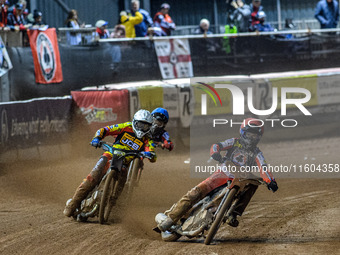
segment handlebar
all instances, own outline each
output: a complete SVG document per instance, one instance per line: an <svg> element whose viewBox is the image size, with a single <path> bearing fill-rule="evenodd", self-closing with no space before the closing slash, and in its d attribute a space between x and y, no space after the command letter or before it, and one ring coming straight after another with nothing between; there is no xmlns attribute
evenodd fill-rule
<svg viewBox="0 0 340 255"><path fill-rule="evenodd" d="M222 157L220 161L217 162L221 163L223 163L228 159L226 157ZM212 157L210 157L207 161L207 163L210 163L214 160L216 160Z"/></svg>
<svg viewBox="0 0 340 255"><path fill-rule="evenodd" d="M115 151L122 152L123 156L122 154L120 157L133 156L138 157L142 157L142 155L140 151L132 150L128 150L120 149L112 147L114 145L103 141L100 141L98 145L98 147L103 149L104 151L108 151L113 154L115 154Z"/></svg>
<svg viewBox="0 0 340 255"><path fill-rule="evenodd" d="M108 151L114 155L117 155L119 159L120 158L124 157L133 156L136 158L138 157L143 158L147 158L151 159L150 157L146 157L141 151L135 150L127 150L115 148L114 149L113 145L103 141L100 141L98 145L98 147L103 149L104 151ZM119 155L119 151L120 153L121 151L121 155ZM115 153L116 150L118 153Z"/></svg>

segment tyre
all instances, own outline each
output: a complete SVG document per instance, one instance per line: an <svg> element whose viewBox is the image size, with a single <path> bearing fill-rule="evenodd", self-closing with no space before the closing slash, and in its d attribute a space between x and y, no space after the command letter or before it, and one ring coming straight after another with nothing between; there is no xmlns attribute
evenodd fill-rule
<svg viewBox="0 0 340 255"><path fill-rule="evenodd" d="M204 242L204 244L209 245L211 242L220 226L225 214L229 208L230 208L233 201L234 197L237 192L238 191L234 188L230 190L228 196L226 200L222 206L220 210L217 214L214 221L213 221L212 225L209 230L208 234Z"/></svg>
<svg viewBox="0 0 340 255"><path fill-rule="evenodd" d="M112 170L108 175L106 179L101 199L99 211L99 223L102 224L106 223L108 221L111 210L115 203L117 198L116 193L117 193L118 185L118 180L114 177L115 171Z"/></svg>
<svg viewBox="0 0 340 255"><path fill-rule="evenodd" d="M177 233L173 233L166 231L167 232L162 232L161 235L163 241L168 242L174 242L178 240L181 236L181 235Z"/></svg>
<svg viewBox="0 0 340 255"><path fill-rule="evenodd" d="M130 201L133 193L133 191L137 184L138 184L140 167L140 160L139 158L135 158L130 164L131 166L129 179L126 184L126 199L127 203Z"/></svg>

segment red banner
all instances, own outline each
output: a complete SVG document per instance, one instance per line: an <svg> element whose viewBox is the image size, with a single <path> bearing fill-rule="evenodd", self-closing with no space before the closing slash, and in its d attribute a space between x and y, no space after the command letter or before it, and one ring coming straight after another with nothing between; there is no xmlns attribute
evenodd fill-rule
<svg viewBox="0 0 340 255"><path fill-rule="evenodd" d="M92 130L96 130L104 126L109 125L121 123L128 121L131 121L129 115L129 91L125 89L123 90L99 91L71 91L71 94L77 106L79 107L82 114L87 122L91 127Z"/></svg>
<svg viewBox="0 0 340 255"><path fill-rule="evenodd" d="M50 28L44 31L36 30L28 30L28 34L33 57L35 72L36 83L44 84L55 83L59 83L63 81L62 69L58 45L56 32L55 28Z"/></svg>

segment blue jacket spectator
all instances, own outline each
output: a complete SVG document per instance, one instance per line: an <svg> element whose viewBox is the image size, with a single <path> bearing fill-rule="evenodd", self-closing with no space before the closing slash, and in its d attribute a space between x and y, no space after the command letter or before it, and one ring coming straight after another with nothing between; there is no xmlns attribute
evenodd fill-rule
<svg viewBox="0 0 340 255"><path fill-rule="evenodd" d="M138 0L132 0L131 3L131 12L132 16L135 16L135 12L137 11L141 13L143 17L143 21L139 24L135 25L135 31L136 37L144 37L148 34L147 33L148 28L153 26L153 21L149 13L145 10L140 8L140 1Z"/></svg>
<svg viewBox="0 0 340 255"><path fill-rule="evenodd" d="M265 23L265 21L266 15L264 11L259 11L256 16L256 19L259 20L259 23L254 25L252 29L250 30L254 31L265 32L270 32L276 30L269 24Z"/></svg>
<svg viewBox="0 0 340 255"><path fill-rule="evenodd" d="M339 5L337 1L333 0L320 0L317 5L315 11L315 17L320 23L322 29L329 28L336 28L339 20Z"/></svg>

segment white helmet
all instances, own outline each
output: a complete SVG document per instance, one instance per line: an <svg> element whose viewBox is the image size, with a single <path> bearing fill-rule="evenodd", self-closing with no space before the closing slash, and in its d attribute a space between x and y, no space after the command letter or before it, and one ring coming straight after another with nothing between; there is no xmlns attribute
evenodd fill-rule
<svg viewBox="0 0 340 255"><path fill-rule="evenodd" d="M138 111L134 115L132 123L133 130L137 137L137 138L141 138L150 132L152 124L153 124L153 118L150 112L146 110L142 109Z"/></svg>

